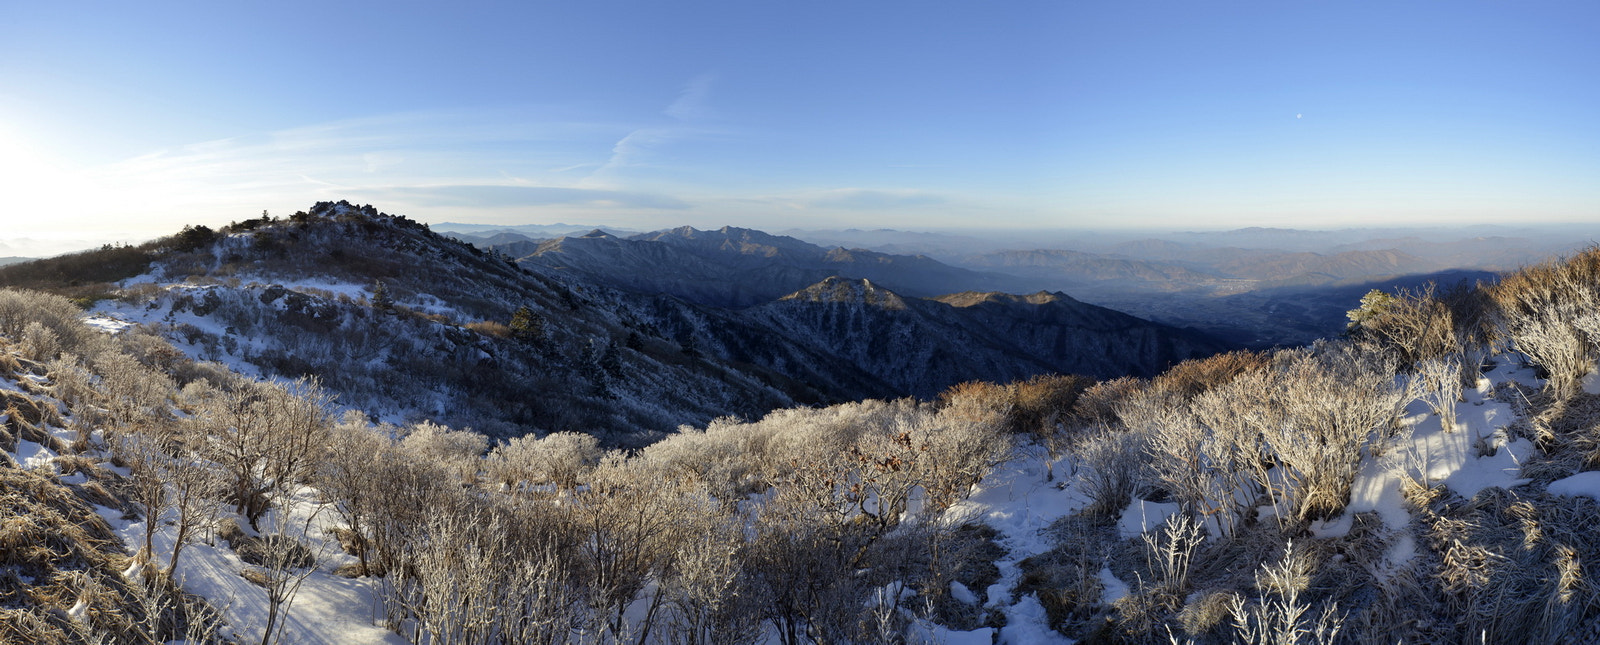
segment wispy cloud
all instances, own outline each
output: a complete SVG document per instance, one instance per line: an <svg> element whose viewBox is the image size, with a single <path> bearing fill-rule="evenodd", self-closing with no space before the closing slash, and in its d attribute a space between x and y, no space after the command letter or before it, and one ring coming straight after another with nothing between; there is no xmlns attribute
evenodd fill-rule
<svg viewBox="0 0 1600 645"><path fill-rule="evenodd" d="M657 124L632 130L613 144L610 157L577 184L584 187L616 188L627 179L625 170L650 166L650 157L659 149L671 143L705 133L703 122L713 114L708 100L715 75L706 73L691 79L679 92L677 98L662 111L676 122Z"/></svg>
<svg viewBox="0 0 1600 645"><path fill-rule="evenodd" d="M679 95L667 108L664 113L669 116L682 121L700 120L708 118L712 115L710 107L709 98L711 87L716 78L715 74L705 73L694 78L680 90Z"/></svg>

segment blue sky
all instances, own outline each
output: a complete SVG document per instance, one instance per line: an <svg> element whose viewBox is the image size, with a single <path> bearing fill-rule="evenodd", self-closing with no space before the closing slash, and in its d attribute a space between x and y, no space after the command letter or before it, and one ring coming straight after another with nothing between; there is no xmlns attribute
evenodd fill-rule
<svg viewBox="0 0 1600 645"><path fill-rule="evenodd" d="M144 239L192 223L223 223L269 211L283 216L323 199L348 199L427 221L599 223L636 228L676 226L935 228L978 226L1198 229L1262 225L1306 228L1497 221L1600 221L1600 38L1594 38L1600 5L1592 2L765 2L519 2L40 3L0 0L0 238Z"/></svg>

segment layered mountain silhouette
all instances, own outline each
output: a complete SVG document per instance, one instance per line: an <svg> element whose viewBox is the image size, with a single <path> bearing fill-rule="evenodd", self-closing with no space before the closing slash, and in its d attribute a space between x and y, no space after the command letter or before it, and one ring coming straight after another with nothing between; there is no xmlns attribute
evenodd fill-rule
<svg viewBox="0 0 1600 645"><path fill-rule="evenodd" d="M908 296L920 297L965 290L1009 290L1021 284L1016 278L954 267L925 256L909 256L817 246L791 237L768 234L757 230L727 227L712 232L683 227L621 238L597 230L582 236L557 238L533 245L527 242L493 245L493 249L519 259L522 264L546 267L604 285L637 292L671 294L697 303L729 308L743 308L770 301L836 275L871 280Z"/></svg>
<svg viewBox="0 0 1600 645"><path fill-rule="evenodd" d="M1073 300L1063 294L1041 292L1027 297L993 292L967 292L930 299L905 298L868 280L833 277L777 300L743 312L786 337L820 348L904 392L926 398L962 379L1007 382L1042 373L1076 373L1105 378L1127 375L1151 376L1178 360L1219 352L1226 347L1212 339Z"/></svg>
<svg viewBox="0 0 1600 645"><path fill-rule="evenodd" d="M1173 362L1230 349L1221 342L1047 292L1015 297L989 289L999 278L920 257L817 247L788 237L735 228L707 231L681 228L624 239L602 232L541 242L513 239L488 251L438 234L410 220L342 202L320 204L291 218L248 220L214 231L196 228L139 246L104 250L0 269L0 284L51 285L170 339L193 360L218 360L270 377L316 376L348 406L392 420L434 419L500 436L560 430L598 432L617 445L643 443L652 434L726 415L757 416L781 407L878 397L929 396L964 380L1010 381L1042 373L1069 372L1101 377L1156 374ZM530 250L513 262L507 243Z"/></svg>

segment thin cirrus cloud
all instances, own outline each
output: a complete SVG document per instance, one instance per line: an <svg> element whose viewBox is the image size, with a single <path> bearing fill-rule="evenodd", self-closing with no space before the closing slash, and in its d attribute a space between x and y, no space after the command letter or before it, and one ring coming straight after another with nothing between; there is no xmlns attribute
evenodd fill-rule
<svg viewBox="0 0 1600 645"><path fill-rule="evenodd" d="M673 122L656 124L631 130L612 145L610 156L577 184L586 188L613 188L629 179L629 172L647 168L652 165L651 159L659 150L673 143L706 135L714 132L705 123L715 115L710 103L711 90L717 76L705 72L688 81L680 90L676 98L661 112L671 118Z"/></svg>
<svg viewBox="0 0 1600 645"><path fill-rule="evenodd" d="M558 176L562 170L600 166L605 142L623 127L601 123L536 123L505 112L487 113L443 113L379 116L191 145L154 153L99 169L98 173L127 186L141 185L185 196L187 202L273 201L296 200L307 204L318 199L352 197L397 205L482 208L573 205L664 210L686 209L689 205L670 196L630 190L624 185L576 186ZM630 158L628 148L649 135L636 131L609 151L613 160Z"/></svg>
<svg viewBox="0 0 1600 645"><path fill-rule="evenodd" d="M678 97L664 110L665 114L681 121L699 120L709 118L713 113L710 106L710 95L712 86L716 79L716 75L709 73L703 73L688 82L680 91Z"/></svg>

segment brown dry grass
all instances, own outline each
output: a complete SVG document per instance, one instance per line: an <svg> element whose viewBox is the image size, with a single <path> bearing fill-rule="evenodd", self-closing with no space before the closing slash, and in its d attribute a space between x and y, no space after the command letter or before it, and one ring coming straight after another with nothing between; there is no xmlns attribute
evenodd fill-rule
<svg viewBox="0 0 1600 645"><path fill-rule="evenodd" d="M0 605L25 609L0 612L0 642L49 642L71 643L84 642L92 635L109 635L112 642L138 642L128 635L141 617L136 592L119 574L128 561L108 523L69 489L35 473L0 467L0 539L0 565L8 574L0 577ZM81 600L88 604L85 623L71 622L63 613Z"/></svg>
<svg viewBox="0 0 1600 645"><path fill-rule="evenodd" d="M1271 352L1256 352L1241 350L1199 359L1186 360L1174 366L1164 373L1154 378L1152 383L1157 387L1162 387L1187 399L1227 383L1240 375L1265 369L1271 365L1272 357Z"/></svg>
<svg viewBox="0 0 1600 645"><path fill-rule="evenodd" d="M503 323L495 321L484 320L465 324L465 328L481 335L499 338L510 338L512 333L509 327Z"/></svg>

